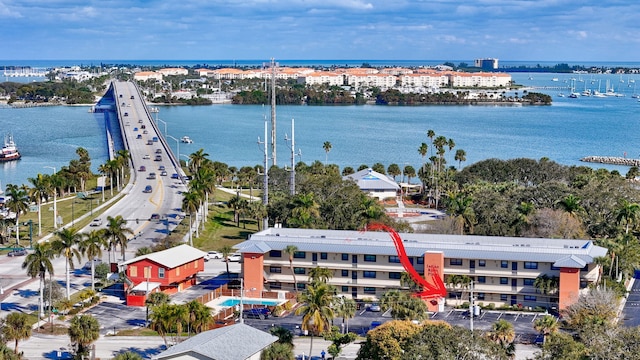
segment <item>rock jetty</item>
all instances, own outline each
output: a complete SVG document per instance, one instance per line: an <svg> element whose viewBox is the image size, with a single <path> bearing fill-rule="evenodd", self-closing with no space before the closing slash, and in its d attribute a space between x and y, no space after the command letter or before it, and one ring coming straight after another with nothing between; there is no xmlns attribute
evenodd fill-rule
<svg viewBox="0 0 640 360"><path fill-rule="evenodd" d="M587 162L609 164L615 165L632 166L636 166L640 167L640 159L629 158L623 157L598 156L597 156L588 156L580 159L580 161Z"/></svg>

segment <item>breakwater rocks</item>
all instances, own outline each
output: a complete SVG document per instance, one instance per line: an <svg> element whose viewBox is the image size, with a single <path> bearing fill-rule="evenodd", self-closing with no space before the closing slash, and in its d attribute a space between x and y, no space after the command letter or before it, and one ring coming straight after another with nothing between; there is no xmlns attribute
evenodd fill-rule
<svg viewBox="0 0 640 360"><path fill-rule="evenodd" d="M629 158L623 157L598 156L597 156L586 156L588 157L581 158L580 161L587 162L609 164L615 165L632 166L640 166L640 159Z"/></svg>

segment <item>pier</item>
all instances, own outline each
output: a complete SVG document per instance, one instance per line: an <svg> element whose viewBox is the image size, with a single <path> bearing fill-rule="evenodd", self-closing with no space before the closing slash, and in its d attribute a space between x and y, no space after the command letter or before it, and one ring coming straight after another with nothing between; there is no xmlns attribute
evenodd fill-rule
<svg viewBox="0 0 640 360"><path fill-rule="evenodd" d="M607 164L614 165L632 166L636 166L640 167L640 159L629 158L623 157L598 156L597 156L588 156L580 159L580 161L586 162Z"/></svg>

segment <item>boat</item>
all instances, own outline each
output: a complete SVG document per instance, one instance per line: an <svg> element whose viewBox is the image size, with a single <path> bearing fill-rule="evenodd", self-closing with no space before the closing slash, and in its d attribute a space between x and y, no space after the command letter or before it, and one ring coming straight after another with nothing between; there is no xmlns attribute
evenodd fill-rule
<svg viewBox="0 0 640 360"><path fill-rule="evenodd" d="M573 92L569 95L569 98L577 98L581 95L579 93Z"/></svg>
<svg viewBox="0 0 640 360"><path fill-rule="evenodd" d="M10 161L19 160L21 156L11 134L7 134L4 140L4 144L2 147L0 154L0 162L6 162Z"/></svg>
<svg viewBox="0 0 640 360"><path fill-rule="evenodd" d="M555 77L550 80L554 82L556 82L560 80L556 77Z"/></svg>
<svg viewBox="0 0 640 360"><path fill-rule="evenodd" d="M193 143L193 140L188 136L184 136L181 138L181 142L184 143Z"/></svg>

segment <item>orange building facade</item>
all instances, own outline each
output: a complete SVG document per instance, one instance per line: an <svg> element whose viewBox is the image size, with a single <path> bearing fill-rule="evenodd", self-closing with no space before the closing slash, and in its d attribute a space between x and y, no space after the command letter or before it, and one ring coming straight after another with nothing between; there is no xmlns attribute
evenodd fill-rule
<svg viewBox="0 0 640 360"><path fill-rule="evenodd" d="M469 301L467 290L448 282L450 275L465 275L474 281L475 304L510 305L533 308L537 307L562 309L576 301L582 290L599 278L599 266L593 262L594 258L606 255L607 249L595 245L589 240L575 240L420 234L400 234L408 257L415 269L428 280L436 272L447 286L447 298L426 299L430 311L440 311L444 305L457 305ZM294 290L293 275L289 265L289 255L283 251L289 245L295 245L299 250L293 254L293 267L299 290L304 290L309 280L309 270L318 266L332 270L333 275L329 281L338 291L338 295L364 300L378 300L388 289L401 288L400 277L404 271L393 243L387 233L373 232L272 228L252 235L248 240L236 246L243 255L242 272L247 293L253 290L257 296L261 290L290 291ZM535 278L545 275L557 280L557 289L544 293L534 287Z"/></svg>

